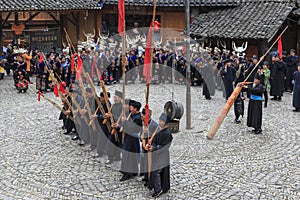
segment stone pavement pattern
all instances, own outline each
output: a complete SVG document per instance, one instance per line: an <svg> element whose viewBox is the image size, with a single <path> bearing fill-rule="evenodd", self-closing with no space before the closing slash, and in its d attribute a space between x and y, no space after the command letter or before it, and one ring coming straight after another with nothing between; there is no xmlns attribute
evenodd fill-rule
<svg viewBox="0 0 300 200"><path fill-rule="evenodd" d="M185 116L181 119L180 132L173 135L174 139L171 148L171 190L166 194L162 195L160 199L300 199L300 138L299 113L292 113L291 94L285 94L282 102L269 102L269 106L263 111L263 135L257 135L251 134L251 129L246 127L246 115L239 125L233 123L234 116L232 108L213 140L207 140L205 136L225 102L220 91L209 101L205 100L201 94L203 90L199 87L192 87L192 130L185 130ZM18 94L14 88L11 77L5 77L5 81L0 81L0 139L0 199L148 199L150 194L143 186L140 177L124 182L118 181L121 176L119 172L120 162L110 165L105 165L105 158L92 158L94 152L87 152L88 147L80 147L68 136L63 135L61 128L62 122L58 121L59 111L48 102L42 99L38 103L36 93L32 88L25 94ZM157 120L166 101L171 100L174 90L174 100L185 105L185 86L168 84L164 85L151 85L150 106L154 114L153 118ZM145 84L128 84L126 88L126 96L144 102L145 90ZM121 89L121 85L108 86L108 91L114 92L115 88ZM47 95L54 99L53 94L47 93ZM247 108L247 99L245 103Z"/></svg>

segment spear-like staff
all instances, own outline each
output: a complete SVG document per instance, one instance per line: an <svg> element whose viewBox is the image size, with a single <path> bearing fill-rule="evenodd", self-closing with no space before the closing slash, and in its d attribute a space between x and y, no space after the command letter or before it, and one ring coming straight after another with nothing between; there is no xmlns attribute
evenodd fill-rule
<svg viewBox="0 0 300 200"><path fill-rule="evenodd" d="M149 29L147 40L146 50L145 55L145 60L143 74L146 78L146 101L145 108L146 112L145 117L145 127L146 131L148 129L149 121L149 98L150 90L152 65L153 58L154 38L154 28L155 24L156 8L156 0L154 0L153 14L152 19L151 25ZM148 153L148 179L150 179L152 164L152 154L150 150Z"/></svg>
<svg viewBox="0 0 300 200"><path fill-rule="evenodd" d="M221 112L212 126L208 132L206 137L208 138L206 139L213 139L213 138L215 135L230 109L237 97L241 91L243 87L244 83L243 82L239 84L238 84L236 88L234 90L231 95L228 99L225 105L221 111ZM254 67L250 73L245 79L244 82L246 82L258 66L264 59L265 57L273 47L279 39L284 33L287 30L288 26L281 32L281 33L278 37L270 47L267 51L260 59L256 65Z"/></svg>
<svg viewBox="0 0 300 200"><path fill-rule="evenodd" d="M66 112L59 104L52 100L48 97L44 95L44 94L39 91L38 92L38 97L39 97L41 96L53 105L64 114L67 116ZM74 120L72 116L69 116L69 117L74 123Z"/></svg>
<svg viewBox="0 0 300 200"><path fill-rule="evenodd" d="M114 125L115 123L113 116L111 113L111 107L109 101L108 94L103 80L100 80L101 85L104 96L105 102L107 108L110 121L111 125ZM113 134L115 138L116 141L119 142L119 140L117 132L115 128L114 127L111 131L111 134Z"/></svg>

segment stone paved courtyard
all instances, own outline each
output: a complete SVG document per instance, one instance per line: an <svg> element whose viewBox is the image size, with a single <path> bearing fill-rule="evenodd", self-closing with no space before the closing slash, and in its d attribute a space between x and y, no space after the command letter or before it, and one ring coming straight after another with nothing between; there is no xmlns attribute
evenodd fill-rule
<svg viewBox="0 0 300 200"><path fill-rule="evenodd" d="M225 103L221 90L209 101L202 98L202 87L192 87L192 130L185 130L185 116L181 119L180 132L173 134L174 139L171 148L171 190L166 194L162 195L160 199L300 199L300 113L292 113L291 99L293 95L285 93L282 102L270 101L268 107L263 110L263 135L255 135L251 133L251 129L246 127L246 115L242 120L242 124L234 124L234 114L232 108L213 140L208 140L204 137ZM31 87L26 94L18 94L13 85L12 76L7 76L0 84L0 115L1 119L0 128L0 199L137 199L150 199L150 193L144 188L140 176L125 182L118 182L121 176L119 172L120 162L109 165L105 164L106 158L93 158L94 152L87 151L88 147L81 147L61 130L62 122L58 121L59 111L52 105L43 99L38 103L36 93ZM185 107L185 86L166 84L164 85L151 85L150 98L150 106L154 113L153 119L157 120L166 102L172 99L172 91L174 91L174 100L182 103ZM145 94L145 84L127 84L126 89L126 96L144 102ZM107 90L113 92L116 88L121 90L121 85L108 86ZM51 93L45 94L59 102ZM248 100L245 103L247 109Z"/></svg>

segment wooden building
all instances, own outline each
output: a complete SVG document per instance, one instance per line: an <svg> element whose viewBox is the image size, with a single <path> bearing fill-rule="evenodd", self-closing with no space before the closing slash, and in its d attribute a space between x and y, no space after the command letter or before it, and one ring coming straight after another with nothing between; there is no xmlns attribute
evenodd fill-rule
<svg viewBox="0 0 300 200"><path fill-rule="evenodd" d="M62 48L62 43L66 41L65 36L65 30L66 30L75 46L78 41L86 40L83 31L90 34L94 30L112 34L117 33L118 11L118 0L80 0L74 1L66 0L36 1L13 0L9 1L4 1L0 6L0 21L0 46L4 44L15 42L29 45L33 48L37 47L42 50L46 51L54 46L58 49ZM180 37L180 33L182 33L185 27L185 15L184 0L157 0L157 13L156 18L161 23L161 27L176 30L171 33L160 33L164 38L171 37ZM152 18L153 4L153 0L125 0L126 26L127 30L132 28L135 22L141 27L149 27ZM240 0L191 0L191 19L204 10L222 7L234 7L240 5Z"/></svg>
<svg viewBox="0 0 300 200"><path fill-rule="evenodd" d="M202 13L194 19L191 25L191 36L204 39L206 46L219 47L220 49L224 48L220 44L226 44L227 49L232 50L232 44L233 42L239 46L246 42L248 43L248 47L246 51L246 56L250 57L254 55L262 56L278 37L279 34L288 26L287 30L282 37L283 50L288 53L291 48L296 49L298 54L300 53L300 35L299 22L300 12L297 8L299 5L298 1L290 0L242 0L238 6L232 7L224 7L211 10ZM276 44L273 49L274 51L278 48Z"/></svg>

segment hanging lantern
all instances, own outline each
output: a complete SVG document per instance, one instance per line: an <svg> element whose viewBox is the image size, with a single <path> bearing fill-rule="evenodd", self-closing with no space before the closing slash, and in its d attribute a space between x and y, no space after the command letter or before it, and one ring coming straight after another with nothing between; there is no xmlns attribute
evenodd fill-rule
<svg viewBox="0 0 300 200"><path fill-rule="evenodd" d="M21 35L23 30L25 29L25 25L23 24L18 24L20 25L13 24L11 30L15 32L16 35Z"/></svg>

